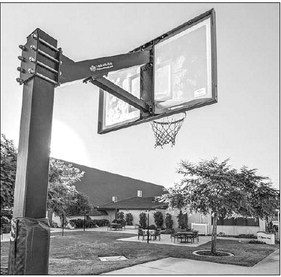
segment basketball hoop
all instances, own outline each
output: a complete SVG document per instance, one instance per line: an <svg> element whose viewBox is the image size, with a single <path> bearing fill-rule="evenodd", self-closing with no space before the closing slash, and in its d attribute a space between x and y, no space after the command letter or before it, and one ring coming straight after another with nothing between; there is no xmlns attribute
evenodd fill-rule
<svg viewBox="0 0 281 277"><path fill-rule="evenodd" d="M165 144L169 144L171 141L171 146L175 146L175 139L179 131L186 116L186 112L182 112L182 113L171 115L151 122L152 129L154 133L155 137L155 148L160 145L162 149Z"/></svg>

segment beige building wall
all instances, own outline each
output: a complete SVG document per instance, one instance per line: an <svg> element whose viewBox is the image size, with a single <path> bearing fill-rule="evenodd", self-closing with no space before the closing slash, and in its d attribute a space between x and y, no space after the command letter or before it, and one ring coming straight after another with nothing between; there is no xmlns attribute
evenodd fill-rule
<svg viewBox="0 0 281 277"><path fill-rule="evenodd" d="M146 210L120 210L120 212L122 211L124 214L124 218L126 218L126 214L129 213L131 213L133 217L133 225L139 225L139 216L142 212L146 213L146 214L148 218L148 212ZM165 223L165 216L166 210L160 209L155 209L157 210L153 210L149 211L149 225L156 225L154 220L154 216L153 216L156 211L158 211L162 212L164 221Z"/></svg>
<svg viewBox="0 0 281 277"><path fill-rule="evenodd" d="M259 231L265 231L265 221L263 220L259 220L259 226L224 226L218 225L217 228L217 233L223 232L227 235L251 234L257 235L258 230ZM188 227L191 228L192 223L205 224L207 225L207 233L210 234L212 233L211 215L207 215L205 216L201 214L197 213L192 213L194 214L188 214ZM177 209L168 209L167 208L166 213L170 213L172 215L173 225L174 228L178 228L178 222L177 215L181 212Z"/></svg>
<svg viewBox="0 0 281 277"><path fill-rule="evenodd" d="M265 220L259 220L259 226L225 226L217 225L217 233L223 232L227 235L252 234L257 235L257 231L265 231ZM204 215L196 213L188 214L188 227L191 228L192 223L203 224L207 224L207 233L212 234L211 215L204 216ZM164 222L163 226L165 227L165 219L166 213L170 213L172 217L173 223L173 228L178 228L178 224L177 215L179 214L179 210L175 209L169 209L165 210L159 209L163 214ZM133 225L139 224L139 215L142 211L148 214L146 210L121 210L124 214L125 218L127 213L131 213L133 216ZM91 216L91 219L108 219L111 223L115 218L115 210L107 211L108 215L100 216ZM154 217L153 214L158 210L149 211L149 225L155 225ZM53 222L57 223L60 228L61 226L60 218L54 215L53 215ZM76 216L74 217L70 217L67 219L79 219L77 218L83 219L83 216Z"/></svg>

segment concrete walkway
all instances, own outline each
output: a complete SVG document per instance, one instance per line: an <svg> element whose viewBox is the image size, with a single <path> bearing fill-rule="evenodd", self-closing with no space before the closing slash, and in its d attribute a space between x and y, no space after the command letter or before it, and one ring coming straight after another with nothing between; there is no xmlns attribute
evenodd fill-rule
<svg viewBox="0 0 281 277"><path fill-rule="evenodd" d="M251 267L238 266L225 264L221 264L209 262L192 260L188 259L172 258L166 258L155 261L133 266L118 270L106 273L103 275L139 275L146 274L150 275L154 274L161 275L173 275L177 274L192 275L198 274L199 275L204 275L208 274L221 275L247 275L251 274L256 275L280 275L279 260L279 249L257 264L255 266Z"/></svg>
<svg viewBox="0 0 281 277"><path fill-rule="evenodd" d="M132 234L136 235L138 231L137 230L137 229L130 227L132 228L127 228L124 230L118 230L116 231L110 230L106 227L99 227L97 228L87 228L86 227L85 232L108 232L121 233ZM60 234L62 233L62 229L60 228L50 228L50 234L51 238L54 234L60 233ZM10 241L10 233L5 233L7 234L1 234L1 242ZM64 229L64 231L65 233L81 231L83 232L85 230L81 229Z"/></svg>

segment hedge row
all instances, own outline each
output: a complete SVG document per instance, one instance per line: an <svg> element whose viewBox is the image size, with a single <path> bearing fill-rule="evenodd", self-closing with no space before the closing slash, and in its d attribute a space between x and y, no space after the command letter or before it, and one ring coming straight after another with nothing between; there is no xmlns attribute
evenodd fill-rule
<svg viewBox="0 0 281 277"><path fill-rule="evenodd" d="M85 228L93 228L97 227L108 226L109 222L107 219L95 220L90 219L86 219L85 222ZM75 228L84 228L84 220L82 219L71 219L73 220L69 220L70 224Z"/></svg>

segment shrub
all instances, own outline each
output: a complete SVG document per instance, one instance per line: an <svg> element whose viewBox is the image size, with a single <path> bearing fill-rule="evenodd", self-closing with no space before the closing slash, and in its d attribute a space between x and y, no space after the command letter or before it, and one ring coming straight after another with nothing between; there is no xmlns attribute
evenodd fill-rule
<svg viewBox="0 0 281 277"><path fill-rule="evenodd" d="M186 229L188 226L187 214L183 214L181 210L178 216L177 215L178 221L178 227L181 229Z"/></svg>
<svg viewBox="0 0 281 277"><path fill-rule="evenodd" d="M124 218L124 212L117 212L116 217L117 215L117 219L119 219L123 220Z"/></svg>
<svg viewBox="0 0 281 277"><path fill-rule="evenodd" d="M267 244L265 242L256 240L250 240L249 243L252 244Z"/></svg>
<svg viewBox="0 0 281 277"><path fill-rule="evenodd" d="M7 217L5 216L1 216L1 226L5 224L10 224L11 220Z"/></svg>
<svg viewBox="0 0 281 277"><path fill-rule="evenodd" d="M4 226L3 234L4 233L10 233L11 231L11 226L9 225L8 225Z"/></svg>
<svg viewBox="0 0 281 277"><path fill-rule="evenodd" d="M54 228L58 228L58 224L55 222L50 222L50 227ZM76 226L71 225L74 227Z"/></svg>
<svg viewBox="0 0 281 277"><path fill-rule="evenodd" d="M251 238L255 239L258 237L253 234L240 234L236 237L241 238Z"/></svg>
<svg viewBox="0 0 281 277"><path fill-rule="evenodd" d="M155 223L157 227L158 228L162 228L164 221L162 212L158 211L153 214Z"/></svg>
<svg viewBox="0 0 281 277"><path fill-rule="evenodd" d="M165 219L165 224L167 229L172 229L173 227L173 222L171 214L167 213Z"/></svg>
<svg viewBox="0 0 281 277"><path fill-rule="evenodd" d="M115 219L111 222L121 224L123 226L127 225L126 224L126 221L123 219L122 219L118 218L120 219Z"/></svg>
<svg viewBox="0 0 281 277"><path fill-rule="evenodd" d="M99 226L98 227L108 226L109 224L109 220L105 219L101 219L97 220L93 220L93 223L95 227Z"/></svg>
<svg viewBox="0 0 281 277"><path fill-rule="evenodd" d="M161 234L171 234L173 230L171 229L164 229L166 230L161 230Z"/></svg>
<svg viewBox="0 0 281 277"><path fill-rule="evenodd" d="M126 224L129 225L133 225L133 215L131 213L127 213L126 216Z"/></svg>
<svg viewBox="0 0 281 277"><path fill-rule="evenodd" d="M109 224L109 220L107 219L104 219L100 220L99 224L97 225L101 227L102 226L108 226Z"/></svg>
<svg viewBox="0 0 281 277"><path fill-rule="evenodd" d="M97 227L97 225L94 220L85 220L85 228L92 228Z"/></svg>
<svg viewBox="0 0 281 277"><path fill-rule="evenodd" d="M83 228L84 222L82 219L72 219L68 221L70 222L70 224L75 228Z"/></svg>
<svg viewBox="0 0 281 277"><path fill-rule="evenodd" d="M110 222L106 219L96 220L92 220L90 217L85 220L85 228L94 228L98 226L98 227L107 226L109 223ZM68 222L75 228L84 228L84 220L82 219L73 219Z"/></svg>
<svg viewBox="0 0 281 277"><path fill-rule="evenodd" d="M148 228L148 229L155 230L157 229L155 225L151 224L153 225L149 225Z"/></svg>
<svg viewBox="0 0 281 277"><path fill-rule="evenodd" d="M11 220L8 218L4 216L2 216L1 219L1 233L9 233L11 230Z"/></svg>
<svg viewBox="0 0 281 277"><path fill-rule="evenodd" d="M139 221L139 225L140 223L141 228L146 228L147 224L147 217L146 213L143 213L143 212L139 214L139 219L140 217Z"/></svg>

